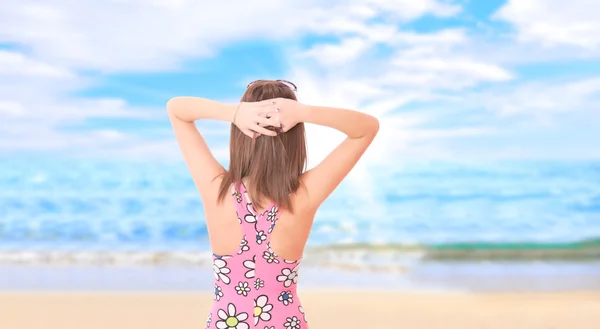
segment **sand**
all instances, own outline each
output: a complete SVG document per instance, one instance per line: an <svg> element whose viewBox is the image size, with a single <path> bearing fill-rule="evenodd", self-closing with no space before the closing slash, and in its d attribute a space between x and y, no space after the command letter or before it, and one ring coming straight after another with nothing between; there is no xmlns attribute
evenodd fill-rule
<svg viewBox="0 0 600 329"><path fill-rule="evenodd" d="M354 328L383 329L403 328L412 329L453 329L485 329L505 328L516 329L600 329L600 292L526 293L417 293L387 291L311 290L299 291L309 323L310 329ZM0 329L204 329L206 315L212 301L212 295L208 293L85 292L64 293L56 292L17 292L13 293L0 293Z"/></svg>

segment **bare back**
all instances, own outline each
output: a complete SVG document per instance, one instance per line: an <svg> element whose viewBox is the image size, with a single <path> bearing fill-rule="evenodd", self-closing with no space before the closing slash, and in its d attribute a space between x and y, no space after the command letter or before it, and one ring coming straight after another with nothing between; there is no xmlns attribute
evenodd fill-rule
<svg viewBox="0 0 600 329"><path fill-rule="evenodd" d="M276 254L287 260L296 260L301 259L312 225L315 213L307 206L308 196L307 190L302 187L291 197L294 213L279 208L279 219L271 234L271 247ZM212 252L218 255L229 255L235 252L242 241L243 235L235 209L234 199L226 197L223 202L219 203L215 200L207 200L204 206L207 226ZM220 179L216 179L213 186L215 194L220 185ZM269 209L255 209L259 213L263 213ZM272 203L268 199L267 204ZM246 185L251 184L245 181Z"/></svg>

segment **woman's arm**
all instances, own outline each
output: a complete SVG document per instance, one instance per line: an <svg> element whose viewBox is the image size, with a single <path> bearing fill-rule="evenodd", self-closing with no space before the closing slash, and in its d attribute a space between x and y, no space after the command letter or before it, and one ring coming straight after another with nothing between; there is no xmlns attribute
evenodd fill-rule
<svg viewBox="0 0 600 329"><path fill-rule="evenodd" d="M322 202L326 199L348 174L364 153L375 137L379 129L379 120L371 115L352 110L339 108L306 105L290 100L277 99L274 103L281 108L280 121L284 127L284 131L291 129L297 122L305 122L333 128L347 135L346 139L340 144L318 165L304 173L301 177L302 182L309 192L309 207L315 211Z"/></svg>
<svg viewBox="0 0 600 329"><path fill-rule="evenodd" d="M329 127L337 130L347 135L349 139L357 139L364 138L372 141L378 131L379 127L378 119L370 115L358 111L340 108L318 106L302 105L299 112L300 119L304 122Z"/></svg>
<svg viewBox="0 0 600 329"><path fill-rule="evenodd" d="M195 120L204 119L211 119L232 122L247 135L254 136L258 133L271 135L273 132L262 127L264 125L279 125L275 118L269 119L259 116L259 113L265 113L274 110L272 102L263 102L232 104L227 104L199 97L174 97L167 102L167 110L175 135L192 178L203 199L214 197L217 189L213 188L213 179L226 171L214 157L204 139L194 123Z"/></svg>
<svg viewBox="0 0 600 329"><path fill-rule="evenodd" d="M200 119L212 119L232 122L237 105L230 105L206 99L194 97L174 97L168 101L166 106L169 118L173 128L175 136L189 171L196 186L203 200L208 200L209 196L213 194L213 179L225 171L222 165L216 160L202 136L195 125L194 121Z"/></svg>
<svg viewBox="0 0 600 329"><path fill-rule="evenodd" d="M193 97L181 96L172 98L167 103L167 110L170 116L174 116L175 118L185 122L193 122L200 119L212 119L233 122L233 118L238 104L225 104L220 102L198 97Z"/></svg>

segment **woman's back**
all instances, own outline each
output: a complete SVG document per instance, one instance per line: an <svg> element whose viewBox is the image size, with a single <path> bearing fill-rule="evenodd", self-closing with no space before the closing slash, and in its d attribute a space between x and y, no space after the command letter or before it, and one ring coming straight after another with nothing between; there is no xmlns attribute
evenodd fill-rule
<svg viewBox="0 0 600 329"><path fill-rule="evenodd" d="M213 253L213 268L215 284L214 301L206 328L233 328L237 329L256 328L280 328L291 329L306 328L306 323L300 302L296 293L300 260L290 260L280 257L271 247L271 238L280 220L281 213L277 205L270 203L263 211L257 212L249 197L245 184L241 183L237 188L233 183L231 198L241 232L240 236L229 231L226 241L232 236L239 236L238 247L233 252L226 254ZM214 227L220 218L207 217L208 225ZM224 208L232 204L224 202L218 212L227 212ZM220 236L213 235L210 239L218 239Z"/></svg>

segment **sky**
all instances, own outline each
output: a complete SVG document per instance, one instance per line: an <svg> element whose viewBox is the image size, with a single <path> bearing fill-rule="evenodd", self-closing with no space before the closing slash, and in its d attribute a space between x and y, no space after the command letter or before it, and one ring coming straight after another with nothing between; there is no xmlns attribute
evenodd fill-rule
<svg viewBox="0 0 600 329"><path fill-rule="evenodd" d="M488 0L484 1L406 0L318 0L292 1L287 0L223 1L187 0L69 0L41 1L0 1L0 156L20 157L24 156L182 160L164 107L168 99L175 96L199 96L233 103L238 102L248 82L258 79L286 79L296 83L301 103L352 108L379 117L381 130L362 163L395 165L407 161L485 161L502 159L570 161L600 159L600 19L600 2L595 0ZM344 136L328 128L312 126L308 127L309 165L320 161ZM197 125L219 160L226 161L229 129L226 122L204 121Z"/></svg>

